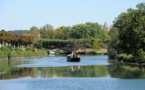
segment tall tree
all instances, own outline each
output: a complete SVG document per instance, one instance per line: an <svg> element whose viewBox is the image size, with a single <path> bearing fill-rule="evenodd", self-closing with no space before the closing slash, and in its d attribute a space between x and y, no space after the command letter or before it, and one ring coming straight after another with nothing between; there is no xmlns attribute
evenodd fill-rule
<svg viewBox="0 0 145 90"><path fill-rule="evenodd" d="M70 30L71 28L70 27L62 26L58 28L55 30L55 38L58 39L69 39L70 35Z"/></svg>
<svg viewBox="0 0 145 90"><path fill-rule="evenodd" d="M101 44L98 39L96 39L93 41L92 48L96 50L100 50L101 48Z"/></svg>
<svg viewBox="0 0 145 90"><path fill-rule="evenodd" d="M131 54L134 56L134 59L138 59L139 60L138 56L139 57L140 57L138 53L142 53L143 52L141 51L145 52L145 46L144 48L145 40L145 4L143 3L137 5L137 9L133 9L131 8L127 10L127 12L122 13L118 16L114 22L114 27L118 29L118 40L119 42L116 49L117 49L117 53L120 54L122 53ZM142 55L144 54L140 54Z"/></svg>
<svg viewBox="0 0 145 90"><path fill-rule="evenodd" d="M109 31L110 40L108 46L108 55L109 57L114 59L115 58L116 58L118 54L117 51L118 40L119 42L118 37L118 32L117 27L116 29L113 25Z"/></svg>
<svg viewBox="0 0 145 90"><path fill-rule="evenodd" d="M53 30L53 26L49 24L47 24L45 25L39 29L47 31L49 30Z"/></svg>
<svg viewBox="0 0 145 90"><path fill-rule="evenodd" d="M35 26L32 26L30 29L29 33L33 38L34 39L34 43L35 43L39 40L41 36L39 30L39 28Z"/></svg>
<svg viewBox="0 0 145 90"><path fill-rule="evenodd" d="M54 34L53 26L49 24L48 24L44 25L44 26L40 28L40 33L42 38L53 39L54 39L55 35Z"/></svg>
<svg viewBox="0 0 145 90"><path fill-rule="evenodd" d="M102 26L97 23L94 23L88 22L84 24L78 24L73 26L72 29L71 34L70 34L72 38L80 39L81 38L94 38L98 37L101 32L102 28Z"/></svg>
<svg viewBox="0 0 145 90"><path fill-rule="evenodd" d="M102 29L98 37L100 40L102 49L103 48L107 48L109 40L109 38L108 31L106 29Z"/></svg>

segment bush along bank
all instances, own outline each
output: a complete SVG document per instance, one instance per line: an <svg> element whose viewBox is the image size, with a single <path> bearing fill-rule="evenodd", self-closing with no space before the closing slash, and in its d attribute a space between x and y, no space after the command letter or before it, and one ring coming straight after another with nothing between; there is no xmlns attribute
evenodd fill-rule
<svg viewBox="0 0 145 90"><path fill-rule="evenodd" d="M28 47L25 49L16 48L12 48L7 46L4 46L0 48L0 59L9 59L7 60L18 58L25 58L36 57L40 57L47 56L48 55L47 50L43 49L37 49L32 47Z"/></svg>
<svg viewBox="0 0 145 90"><path fill-rule="evenodd" d="M89 49L85 50L86 51L82 50L78 50L74 51L76 54L85 55L107 55L107 50L104 51L100 50L96 51L98 50L95 51L91 49L87 50ZM73 51L66 51L61 49L52 50L55 52L55 54L62 55L67 55L71 53Z"/></svg>
<svg viewBox="0 0 145 90"><path fill-rule="evenodd" d="M115 19L111 28L109 31L110 41L108 47L108 56L112 59L118 59L119 61L132 64L133 63L139 65L145 65L145 31L145 26L144 28L145 22L144 23L145 17L145 4L143 3L138 3L140 4L136 5L136 9L129 8L126 12L122 13Z"/></svg>

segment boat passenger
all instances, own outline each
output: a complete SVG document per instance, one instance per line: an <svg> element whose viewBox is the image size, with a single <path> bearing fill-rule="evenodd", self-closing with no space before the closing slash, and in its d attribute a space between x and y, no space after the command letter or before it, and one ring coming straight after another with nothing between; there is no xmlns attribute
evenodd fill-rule
<svg viewBox="0 0 145 90"><path fill-rule="evenodd" d="M71 58L73 58L75 53L72 51L72 53L70 55Z"/></svg>

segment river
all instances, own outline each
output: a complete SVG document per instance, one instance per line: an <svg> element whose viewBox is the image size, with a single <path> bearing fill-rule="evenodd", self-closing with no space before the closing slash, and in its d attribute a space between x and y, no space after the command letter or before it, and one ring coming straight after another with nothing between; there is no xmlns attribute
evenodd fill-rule
<svg viewBox="0 0 145 90"><path fill-rule="evenodd" d="M144 86L145 80L145 68L141 66L135 66L123 64L109 60L107 56L81 56L81 61L79 62L67 62L65 56L48 56L50 57L36 58L32 58L16 60L8 61L0 61L0 90L144 90L145 88L145 84Z"/></svg>

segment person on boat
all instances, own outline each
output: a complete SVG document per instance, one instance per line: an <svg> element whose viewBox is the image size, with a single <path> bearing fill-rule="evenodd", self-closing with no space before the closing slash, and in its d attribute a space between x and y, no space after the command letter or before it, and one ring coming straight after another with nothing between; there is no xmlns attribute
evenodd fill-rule
<svg viewBox="0 0 145 90"><path fill-rule="evenodd" d="M70 55L71 58L73 58L75 53L72 51L72 53Z"/></svg>
<svg viewBox="0 0 145 90"><path fill-rule="evenodd" d="M75 53L72 51L72 53L67 56L73 58Z"/></svg>

